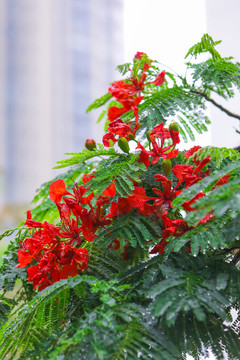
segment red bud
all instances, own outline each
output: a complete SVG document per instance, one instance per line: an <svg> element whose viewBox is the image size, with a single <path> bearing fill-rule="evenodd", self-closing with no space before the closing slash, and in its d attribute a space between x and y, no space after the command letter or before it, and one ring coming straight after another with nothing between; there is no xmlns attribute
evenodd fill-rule
<svg viewBox="0 0 240 360"><path fill-rule="evenodd" d="M95 148L96 150L96 143L94 139L87 139L85 143L85 146L88 150L93 151Z"/></svg>

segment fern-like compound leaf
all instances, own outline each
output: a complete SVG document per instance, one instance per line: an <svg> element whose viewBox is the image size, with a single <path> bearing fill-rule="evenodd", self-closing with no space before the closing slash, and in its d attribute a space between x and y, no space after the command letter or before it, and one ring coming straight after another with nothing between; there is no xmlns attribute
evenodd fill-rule
<svg viewBox="0 0 240 360"><path fill-rule="evenodd" d="M199 42L190 48L185 57L185 59L190 55L195 56L195 58L200 54L207 52L209 52L212 56L213 58L217 60L221 57L217 50L216 51L215 46L222 42L220 41L214 41L210 35L208 34L204 34L200 42Z"/></svg>
<svg viewBox="0 0 240 360"><path fill-rule="evenodd" d="M89 105L86 111L87 113L94 109L96 109L102 106L107 103L110 99L111 98L111 94L108 93L104 95L97 99L92 103Z"/></svg>
<svg viewBox="0 0 240 360"><path fill-rule="evenodd" d="M77 165L82 163L95 157L104 156L117 156L121 155L112 148L106 149L102 144L98 144L98 149L95 149L91 151L87 149L83 149L81 153L66 153L66 155L71 155L72 157L71 158L62 160L56 162L61 165L59 165L53 168L57 169L74 165Z"/></svg>
<svg viewBox="0 0 240 360"><path fill-rule="evenodd" d="M115 185L116 190L119 196L124 197L131 196L134 189L134 182L140 183L140 176L146 169L145 165L137 161L138 159L138 155L133 156L126 154L119 154L115 159L111 159L103 161L99 164L98 170L96 174L86 185L88 192L86 192L86 195L92 192L94 192L96 196L99 195L113 182Z"/></svg>
<svg viewBox="0 0 240 360"><path fill-rule="evenodd" d="M139 105L139 116L142 128L149 129L153 129L153 127L163 122L163 124L172 122L173 120L179 124L180 132L185 142L189 137L191 140L195 139L194 131L200 134L206 131L209 121L205 113L205 105L203 99L196 94L181 86L175 86L171 88L162 88L151 96L151 98L147 98L144 103Z"/></svg>
<svg viewBox="0 0 240 360"><path fill-rule="evenodd" d="M145 247L149 241L156 244L161 234L161 227L153 222L151 218L138 214L132 212L127 214L121 215L111 224L109 226L107 230L101 230L98 235L96 242L100 247L105 247L111 244L113 240L117 238L123 245L129 244L130 246L135 247L139 246L143 248Z"/></svg>

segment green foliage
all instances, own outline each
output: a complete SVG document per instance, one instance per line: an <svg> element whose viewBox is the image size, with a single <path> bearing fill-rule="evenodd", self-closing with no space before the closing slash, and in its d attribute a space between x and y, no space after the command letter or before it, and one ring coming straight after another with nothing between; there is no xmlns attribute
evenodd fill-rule
<svg viewBox="0 0 240 360"><path fill-rule="evenodd" d="M0 270L1 275L0 282L0 291L2 288L5 292L13 290L17 279L25 280L26 276L26 269L20 269L15 267L18 263L17 249L19 248L19 242L23 239L28 235L28 229L21 227L23 228L17 228L10 230L5 231L1 236L2 237L10 236L14 234L15 240L10 242L10 244L7 249L3 256L3 261Z"/></svg>
<svg viewBox="0 0 240 360"><path fill-rule="evenodd" d="M68 360L77 359L128 360L145 359L174 360L186 359L189 354L195 359L208 358L208 349L219 359L223 359L226 353L230 360L239 359L239 327L240 279L239 271L240 257L240 155L236 150L208 146L200 150L188 159L184 155L184 150L171 160L171 165L198 163L210 155L211 161L202 171L209 170L212 174L186 189L183 181L177 188L182 191L171 203L155 204L154 211L148 212L148 205L152 205L156 194L153 190L166 191L165 185L154 181L154 174L165 174L160 160L153 166L151 155L148 169L139 159L140 150L127 154L120 152L119 148L106 148L100 144L92 151L85 149L80 153L71 153L69 158L58 162L57 168L70 167L68 171L41 186L34 199L33 219L40 222L59 223L59 213L56 205L49 197L49 187L54 180L63 179L70 193L75 183L85 187L84 197L94 192L95 200L89 205L84 203L82 211L91 212L91 224L85 223L86 228L99 228L93 233L97 236L92 242L83 240L76 248L83 246L88 249L89 263L83 274L59 281L38 293L28 281L27 267L18 268L18 250L23 247L25 239L34 235L35 229L28 230L24 226L9 230L0 236L0 240L8 236L14 237L4 255L0 271L0 344L0 358L16 360ZM188 62L185 78L168 72L165 81L161 86L155 86L153 81L159 73L155 61L149 71L143 93L145 97L138 106L140 125L135 141L141 141L149 151L146 133L162 122L167 126L171 122L177 122L183 141L194 140L196 134L205 132L209 123L205 113L206 102L210 101L212 91L225 98L234 96L235 91L240 89L240 72L239 63L233 63L231 58L222 58L215 48L220 42L205 34L200 41L189 50L186 56L196 57L207 52L212 57L201 63ZM166 228L160 216L167 211L170 220L187 221L188 230L169 236L164 240L168 243L162 255L150 253L161 239ZM127 75L131 66L139 82L145 61L150 64L147 54L134 59L134 63L121 64L118 69L123 76ZM108 93L89 105L87 111L106 105L99 119L107 117L109 106L123 106ZM131 208L135 187L146 192L148 198L144 215L140 212L141 205ZM115 184L116 194L102 207L96 205L99 198L111 184ZM133 108L129 108L120 118L133 129L136 124ZM187 213L181 205L197 196L202 191L205 195L194 202L194 210ZM122 207L117 216L107 216L114 206L122 201ZM171 170L167 177L171 182L173 189L179 181ZM230 175L229 181L218 187L217 182L225 175ZM94 175L85 185L82 180L83 174ZM215 215L206 221L201 221L210 214ZM126 84L132 83L128 77ZM234 320L233 309L236 313Z"/></svg>
<svg viewBox="0 0 240 360"><path fill-rule="evenodd" d="M100 107L105 104L110 100L111 96L109 93L106 94L97 99L91 104L88 107L86 111L86 112L90 112L91 110L96 109Z"/></svg>
<svg viewBox="0 0 240 360"><path fill-rule="evenodd" d="M201 161L201 159L202 161L205 157L210 156L211 162L211 164L214 163L214 167L220 169L226 165L226 161L223 160L225 159L229 159L233 161L236 160L240 159L240 154L239 152L235 150L230 148L220 147L206 146L206 147L199 149L195 154L191 156L187 162L187 163L191 163L191 161L195 155L197 159Z"/></svg>
<svg viewBox="0 0 240 360"><path fill-rule="evenodd" d="M135 247L139 246L143 248L146 247L146 243L150 241L150 240L156 243L160 236L161 231L161 227L159 225L155 225L151 218L132 212L124 215L119 215L116 221L112 222L112 223L108 228L108 232L101 230L96 241L98 242L101 247L105 247L111 244L112 241L116 238L120 240L123 246L124 245L129 242L130 246Z"/></svg>
<svg viewBox="0 0 240 360"><path fill-rule="evenodd" d="M85 186L89 189L86 195L94 191L95 195L99 195L114 181L117 193L122 197L131 196L134 189L133 181L140 182L140 175L146 170L145 165L137 161L138 157L137 155L132 156L127 154L119 154L117 158L110 159L100 162L98 168L97 175L88 182Z"/></svg>
<svg viewBox="0 0 240 360"><path fill-rule="evenodd" d="M210 91L214 92L226 99L234 97L234 85L238 90L240 87L240 64L238 63L235 64L230 61L230 59L224 59L222 58L216 62L212 59L210 59L205 62L196 64L188 64L190 69L192 70L193 85L205 92Z"/></svg>
<svg viewBox="0 0 240 360"><path fill-rule="evenodd" d="M16 319L9 323L4 330L4 335L2 339L2 350L0 349L1 358L5 358L6 354L11 354L9 359L15 359L20 349L21 351L21 357L32 348L38 345L43 338L52 330L57 329L61 324L61 322L65 316L65 312L64 310L67 304L67 300L69 295L69 288L77 285L84 280L81 278L74 278L76 279L71 279L59 282L50 289L49 288L35 296L33 300L20 310Z"/></svg>
<svg viewBox="0 0 240 360"><path fill-rule="evenodd" d="M239 295L239 275L237 270L230 265L218 260L213 257L210 262L207 257L200 256L197 258L191 258L186 262L184 256L169 259L159 266L160 274L159 273L160 281L156 281L157 277L149 285L150 290L146 293L152 300L151 306L152 312L156 317L160 317L165 316L167 326L173 326L180 313L193 313L198 321L205 321L208 313L215 313L222 321L226 320L227 315L225 309L230 306L234 302L240 300ZM226 289L229 291L230 286L230 293L233 298L227 298ZM146 279L147 284L150 280Z"/></svg>
<svg viewBox="0 0 240 360"><path fill-rule="evenodd" d="M2 295L0 298L0 325L5 322L8 321L8 316L11 311L12 307L16 304L14 300L7 298Z"/></svg>
<svg viewBox="0 0 240 360"><path fill-rule="evenodd" d="M223 254L227 253L231 249L237 248L239 245L238 239L239 231L239 215L232 218L232 213L228 214L228 213L222 217L222 221L220 223L219 219L215 218L208 222L203 224L198 225L197 227L187 232L179 238L177 237L170 239L169 243L165 249L166 254L172 251L179 252L186 244L189 248L190 253L191 252L193 256L197 256L200 253L206 254L208 252L215 253L217 248L219 254Z"/></svg>
<svg viewBox="0 0 240 360"><path fill-rule="evenodd" d="M191 140L195 140L195 133L201 134L207 130L207 126L210 122L205 113L205 105L203 99L193 92L182 86L175 85L171 88L161 88L150 97L146 99L144 103L139 105L139 118L144 132L148 129L152 129L157 124L162 122L169 123L173 120L178 124L180 133L185 141ZM128 113L121 117L127 121L129 121L133 116L133 114Z"/></svg>
<svg viewBox="0 0 240 360"><path fill-rule="evenodd" d="M124 63L126 64L119 65L118 64L117 69L121 74L123 76L128 72L131 65L131 63Z"/></svg>
<svg viewBox="0 0 240 360"><path fill-rule="evenodd" d="M174 200L173 205L175 205L176 209L180 209L182 204L186 201L193 198L195 196L200 192L207 193L207 196L200 199L195 202L194 207L201 210L197 212L192 212L187 215L187 220L192 220L193 218L198 221L210 212L214 211L215 217L220 218L229 210L233 211L235 214L239 213L239 204L240 181L239 177L240 165L240 160L232 162L230 161L226 161L225 166L220 169L222 170L217 170L211 174L211 176L205 178L196 184L188 188L184 191ZM213 189L219 179L228 174L232 175L231 176L228 183L216 188L208 194L208 192Z"/></svg>
<svg viewBox="0 0 240 360"><path fill-rule="evenodd" d="M59 165L54 168L56 169L80 164L95 157L104 156L119 156L119 152L118 154L113 148L106 149L102 144L98 144L98 149L91 150L83 149L81 153L66 153L66 155L72 155L72 157L68 159L62 160L56 162L61 165Z"/></svg>
<svg viewBox="0 0 240 360"><path fill-rule="evenodd" d="M190 48L185 57L185 59L190 55L195 56L195 58L200 54L207 52L208 52L211 54L213 59L217 60L221 57L220 55L215 48L216 44L217 45L222 42L220 41L214 41L210 35L208 34L204 34L200 42L199 42Z"/></svg>

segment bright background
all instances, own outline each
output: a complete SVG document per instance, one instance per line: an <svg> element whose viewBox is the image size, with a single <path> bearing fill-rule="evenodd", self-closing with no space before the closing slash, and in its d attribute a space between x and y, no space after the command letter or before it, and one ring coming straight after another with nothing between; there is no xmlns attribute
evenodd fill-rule
<svg viewBox="0 0 240 360"><path fill-rule="evenodd" d="M234 56L236 60L240 60L239 36L240 32L240 0L38 0L0 0L0 231L14 226L24 218L24 213L29 207L36 188L57 174L52 169L57 160L63 160L65 151L81 151L85 139L93 137L100 140L103 132L102 126L96 127L95 122L96 116L85 115L84 111L89 103L106 92L110 82L119 76L114 70L117 64L130 61L137 51L142 51L162 63L162 70L170 68L181 74L185 72L184 57L190 47L201 39L203 33L207 32L216 40L224 40L217 48L223 56ZM226 116L220 111L209 106L208 111L212 123L210 131L197 139L197 144L233 147L240 144L240 136L236 134L234 127L239 129L239 122ZM223 100L215 99L233 112L240 113L240 96L226 104Z"/></svg>
<svg viewBox="0 0 240 360"><path fill-rule="evenodd" d="M57 160L65 158L64 152L81 151L87 137L93 137L100 141L103 133L101 125L97 127L95 122L97 114L86 115L85 110L89 103L106 92L110 82L120 76L114 70L119 63L130 61L137 51L142 51L162 63L162 70L169 68L181 74L185 72L184 57L190 47L201 39L203 33L207 32L216 40L223 40L218 49L223 56L234 56L236 60L240 60L240 49L238 42L240 31L239 15L240 11L240 0L40 0L0 0L0 227L12 227L12 218L16 218L15 222L22 218L23 211L27 209L36 189L42 183L52 178L57 172L52 169ZM233 147L240 144L240 137L233 128L239 128L239 122L228 117L219 110L209 106L208 111L212 124L210 131L197 139L197 144ZM215 99L233 112L240 113L239 96L227 103L219 99Z"/></svg>

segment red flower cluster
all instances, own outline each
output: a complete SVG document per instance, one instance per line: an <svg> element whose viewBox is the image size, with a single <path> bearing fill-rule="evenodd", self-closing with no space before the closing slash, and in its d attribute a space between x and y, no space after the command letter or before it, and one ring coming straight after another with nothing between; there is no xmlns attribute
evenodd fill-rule
<svg viewBox="0 0 240 360"><path fill-rule="evenodd" d="M172 220L167 217L167 212L161 216L164 228L161 241L154 247L150 253L154 254L158 253L162 255L164 252L164 250L168 243L169 242L165 241L170 235L178 237L182 236L185 232L189 230L194 227L189 227L186 221L182 219L176 219Z"/></svg>
<svg viewBox="0 0 240 360"><path fill-rule="evenodd" d="M119 138L123 137L124 138L128 141L134 139L136 132L140 126L138 122L138 118L135 119L137 119L135 123L135 125L133 129L130 127L131 123L127 124L123 122L120 118L118 118L110 123L108 129L107 128L108 133L106 133L103 137L103 144L105 147L109 147L113 144L118 141ZM135 110L134 113L136 113L136 117L138 116ZM116 136L119 136L117 140Z"/></svg>
<svg viewBox="0 0 240 360"><path fill-rule="evenodd" d="M117 203L112 201L109 214L105 214L104 206L110 204L110 198L114 196L116 192L114 181L103 191L102 195L95 199L95 206L91 205L95 194L84 196L87 189L82 186L75 183L71 193L66 188L64 181L60 179L54 182L50 185L49 192L50 199L56 203L59 213L61 221L61 226L56 226L47 222L42 223L32 220L31 213L27 212L27 219L25 223L29 228L31 232L31 237L26 238L21 244L18 254L19 263L17 266L21 268L31 264L32 266L28 267L28 280L32 282L34 287L40 291L59 280L74 276L85 270L88 265L88 249L79 247L83 241L92 242L96 236L97 230L101 227L105 229L112 222L112 218L121 214L126 214L133 208L137 208L137 211L146 214L149 205L145 202L154 199L147 196L144 189L136 185L132 195L127 198L119 198ZM86 185L97 174L83 175L83 181ZM126 257L128 243L125 247L125 257ZM114 250L118 249L115 245Z"/></svg>
<svg viewBox="0 0 240 360"><path fill-rule="evenodd" d="M180 143L179 135L179 131L170 130L163 127L163 123L162 123L154 127L154 129L150 132L149 137L152 148L149 152L138 142L137 148L142 149L139 157L139 161L144 163L147 168L149 165L149 157L152 156L152 164L156 164L161 156L164 159L168 159L175 158L179 151L174 149L176 144ZM172 144L168 146L164 147L164 143L166 139L172 139Z"/></svg>
<svg viewBox="0 0 240 360"><path fill-rule="evenodd" d="M163 191L153 187L153 191L160 197L155 201L155 205L163 205L166 211L172 206L172 201L180 194L182 190L176 189L185 181L185 189L199 181L209 173L207 171L203 172L201 170L210 160L209 156L200 161L195 159L195 165L180 164L176 164L172 169L173 174L175 175L178 180L177 185L172 189L172 182L163 175L161 174L156 174L154 177L155 181L161 182L162 187ZM198 193L192 200L188 201L183 204L183 208L188 211L195 210L190 208L190 205L194 203L198 199L205 195L202 193ZM188 151L184 154L187 158L201 147L195 147Z"/></svg>
<svg viewBox="0 0 240 360"><path fill-rule="evenodd" d="M150 69L152 60L150 60L146 54L138 51L134 58L134 62L130 77L125 80L121 80L113 82L108 91L122 106L122 107L113 106L108 109L108 119L110 124L107 130L108 132L103 137L103 142L104 146L108 147L114 144L118 139L114 136L124 137L127 141L134 139L136 132L140 126L138 119L138 109L137 107L144 97L142 94L144 91L146 85L153 84L156 86L162 85L165 80L165 71L163 71L156 77L154 81L146 82L148 69ZM133 110L135 117L135 123L132 130L131 128L132 122L125 124L119 117L130 110ZM140 75L136 70L136 66L140 71Z"/></svg>
<svg viewBox="0 0 240 360"><path fill-rule="evenodd" d="M88 242L93 242L100 227L106 230L114 218L128 213L132 210L145 216L152 216L153 221L161 222L163 229L159 243L153 247L150 254L163 254L170 236L178 237L193 228L182 218L172 219L172 202L181 192L209 175L209 171L204 168L210 161L209 155L200 161L197 152L202 148L196 145L184 154L187 159L191 158L194 164L177 164L172 168L171 159L177 158L178 150L174 148L180 141L177 123L173 123L166 129L162 123L153 128L148 134L149 150L145 149L141 143L137 143L136 149L140 149L138 161L144 163L147 169L150 163L154 165L161 159L164 174L154 174L154 181L161 183L160 188L152 187L155 197L148 196L144 188L132 180L134 187L132 195L125 197L118 197L116 201L111 200L116 194L115 180L96 198L93 193L86 195L89 180L97 176L97 172L82 176L83 185L74 184L72 191L68 191L63 180L57 180L50 185L49 192L50 199L57 205L61 222L59 226L47 223L43 223L32 220L31 213L28 211L26 223L31 235L21 242L18 254L19 263L18 267L22 268L28 265L28 280L32 282L35 289L40 291L59 280L74 276L84 271L88 266ZM123 151L128 152L128 141L135 139L135 135L140 126L137 107L143 98L142 94L145 89L146 85L153 84L157 86L164 84L165 72L161 72L152 82L147 82L148 72L152 62L145 53L138 52L135 56L131 76L127 79L114 82L109 89L109 92L123 107L111 107L108 112L109 123L107 131L103 138L103 143L107 148L118 141L119 146ZM200 191L196 196L181 205L186 212L196 211L195 202L206 194ZM127 124L118 116L132 109L136 120ZM93 150L97 147L94 139L87 139L85 146L88 150ZM230 175L224 175L216 184L213 190L229 181ZM116 237L108 247L113 250L119 250L120 242ZM129 242L126 238L123 250L123 261L127 257ZM211 212L199 221L198 225L210 220L214 216ZM167 177L171 170L175 178L175 187Z"/></svg>
<svg viewBox="0 0 240 360"><path fill-rule="evenodd" d="M32 236L25 239L21 244L21 248L18 252L18 256L19 264L16 266L21 268L33 262L37 265L35 265L28 267L28 280L33 282L34 289L38 288L40 291L58 281L61 279L65 279L70 276L74 276L88 267L88 250L83 248L77 248L72 245L71 242L63 242L62 239L63 235L60 227L50 224L46 222L42 223L32 220L30 210L27 215L27 220L25 224L31 229Z"/></svg>
<svg viewBox="0 0 240 360"><path fill-rule="evenodd" d="M28 211L26 224L31 230L32 236L27 238L21 243L21 247L18 252L19 263L17 266L21 268L34 262L33 266L28 267L28 280L32 282L35 289L42 290L55 282L78 274L87 268L88 264L88 249L78 247L84 240L92 242L96 236L96 232L99 227L104 227L112 222L110 219L103 216L104 212L103 207L110 202L109 196L113 196L116 192L112 183L105 191L105 196L101 196L97 198L95 208L91 203L94 196L93 194L83 197L87 190L82 186L74 185L73 190L73 194L66 190L66 186L63 180L59 179L51 184L49 190L50 199L55 202L58 208L61 221L61 226L57 226L45 222L43 223L32 220L30 211ZM84 177L86 183L92 177Z"/></svg>
<svg viewBox="0 0 240 360"><path fill-rule="evenodd" d="M162 254L164 253L164 249L168 243L166 240L170 235L178 237L183 235L187 231L194 227L189 227L186 221L182 219L176 219L172 220L167 217L168 208L172 208L172 201L183 191L178 189L177 188L184 183L185 188L189 187L203 179L204 177L209 175L209 170L203 171L203 168L211 161L209 156L200 161L195 153L202 148L199 146L195 146L183 154L186 158L190 158L195 154L193 158L194 165L180 164L176 164L171 170L178 180L177 185L172 189L172 182L161 174L157 174L154 176L155 180L161 182L162 187L162 191L154 187L153 190L159 197L154 201L154 205L162 207L163 211L166 211L161 216L164 228L160 242L152 249L151 254L157 253ZM188 212L197 210L192 205L199 199L206 195L202 192L200 192L190 200L183 203L182 207ZM217 181L216 187L228 182L230 175L226 175ZM198 222L198 225L209 221L215 214L210 213Z"/></svg>
<svg viewBox="0 0 240 360"><path fill-rule="evenodd" d="M143 187L134 186L136 187L133 191L132 195L127 197L128 198L121 198L123 197L118 198L118 202L112 202L110 210L110 212L107 217L111 218L117 216L121 214L125 214L129 213L132 209L133 208L138 208L137 212L141 213L145 215L148 215L153 212L151 209L150 213L147 213L149 208L152 208L151 205L146 204L146 200L147 201L154 199L153 197L148 197Z"/></svg>

